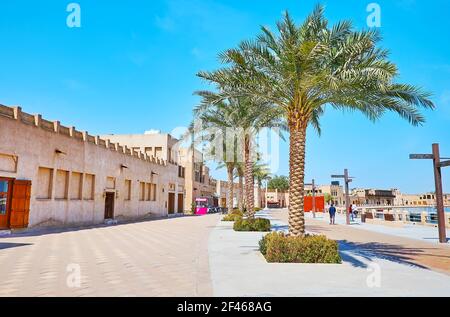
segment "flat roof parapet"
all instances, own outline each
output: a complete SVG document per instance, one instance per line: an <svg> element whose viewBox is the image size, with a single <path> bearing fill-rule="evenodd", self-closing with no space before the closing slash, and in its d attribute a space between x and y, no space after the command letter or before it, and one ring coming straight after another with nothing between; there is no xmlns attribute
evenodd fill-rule
<svg viewBox="0 0 450 317"><path fill-rule="evenodd" d="M0 104L0 115L3 116L8 117L14 120L15 116L14 108L8 107Z"/></svg>
<svg viewBox="0 0 450 317"><path fill-rule="evenodd" d="M90 135L87 131L79 131L73 126L68 127L60 124L60 121L52 121L44 119L41 114L37 114L33 115L22 111L20 106L11 107L0 104L0 117L5 117L9 119L15 120L23 124L29 125L51 132L63 135L67 137L72 138L81 142L85 142L126 155L131 156L146 162L163 166L168 164L162 160L149 157L144 153L135 151L130 149L126 146L123 146L118 143L110 142L110 140L105 140L97 136Z"/></svg>

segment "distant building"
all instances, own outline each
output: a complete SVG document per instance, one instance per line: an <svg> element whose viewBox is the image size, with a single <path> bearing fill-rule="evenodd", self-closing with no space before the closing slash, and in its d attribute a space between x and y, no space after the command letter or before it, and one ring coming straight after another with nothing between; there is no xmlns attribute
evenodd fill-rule
<svg viewBox="0 0 450 317"><path fill-rule="evenodd" d="M354 204L359 205L374 206L378 205L383 206L390 206L394 205L394 201L396 197L396 191L393 189L388 190L380 189L364 189L358 188L352 190L351 195L351 203Z"/></svg>
<svg viewBox="0 0 450 317"><path fill-rule="evenodd" d="M168 213L170 214L183 212L187 209L185 205L185 187L186 183L184 175L185 175L184 167L180 165L179 158L178 139L174 138L169 134L156 131L149 131L143 134L134 134L116 135L112 134L99 136L112 142L122 144L137 152L143 153L152 159L161 160L167 164L176 176L175 181L172 183L168 184Z"/></svg>
<svg viewBox="0 0 450 317"><path fill-rule="evenodd" d="M434 193L414 194L406 194L398 192L396 199L396 205L399 206L436 206L436 198ZM450 204L450 194L444 194L444 205L449 206Z"/></svg>
<svg viewBox="0 0 450 317"><path fill-rule="evenodd" d="M257 208L265 208L266 206L266 190L265 188L261 188L256 184L254 184L254 207Z"/></svg>
<svg viewBox="0 0 450 317"><path fill-rule="evenodd" d="M205 197L210 198L215 206L219 205L218 199L216 192L217 181L210 176L208 166L205 165L203 155L200 151L196 150L193 152L191 148L179 148L179 164L185 168L185 178L186 198L185 209L190 210L197 197Z"/></svg>
<svg viewBox="0 0 450 317"><path fill-rule="evenodd" d="M289 207L289 196L288 192L280 191L276 189L274 190L269 188L265 194L265 199L269 208L271 207L275 207L284 208Z"/></svg>
<svg viewBox="0 0 450 317"><path fill-rule="evenodd" d="M209 173L209 169L204 163L203 154L197 150L194 151L194 156L191 148L183 148L179 146L179 140L173 137L169 134L160 133L159 131L150 131L144 134L116 135L105 135L103 137L115 142L119 142L139 151L143 152L152 157L160 158L177 167L179 179L175 185L176 189L175 197L171 197L174 201L173 205L179 206L176 209L187 211L191 210L196 197L206 197L211 198L214 204L218 206L218 198L216 195L216 180L210 177Z"/></svg>
<svg viewBox="0 0 450 317"><path fill-rule="evenodd" d="M338 181L334 181L327 185L316 185L316 195L320 196L329 195L331 199L331 201L327 202L325 203L329 203L333 202L336 206L341 206L345 205L345 197L344 192L342 187ZM305 195L308 196L312 195L312 185L305 185Z"/></svg>
<svg viewBox="0 0 450 317"><path fill-rule="evenodd" d="M219 202L219 206L225 208L227 207L227 200L228 196L227 195L229 187L227 181L219 180L217 180L216 185L216 191L215 193L218 198ZM238 207L238 202L240 193L242 190L242 197L244 197L243 189L240 188L239 183L234 183L233 186L233 207L236 208Z"/></svg>
<svg viewBox="0 0 450 317"><path fill-rule="evenodd" d="M161 133L155 130L145 132L144 134L127 134L121 135L111 134L101 135L100 137L104 139L108 139L112 142L123 144L135 151L144 153L148 156L164 160L172 164L176 164L179 162L178 155L178 146L179 140L166 133Z"/></svg>

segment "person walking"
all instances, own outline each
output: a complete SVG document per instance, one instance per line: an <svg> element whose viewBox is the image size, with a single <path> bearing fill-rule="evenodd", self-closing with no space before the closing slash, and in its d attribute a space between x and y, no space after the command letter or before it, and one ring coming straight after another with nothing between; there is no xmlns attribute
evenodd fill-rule
<svg viewBox="0 0 450 317"><path fill-rule="evenodd" d="M357 218L358 212L357 207L354 203L352 206L352 209L353 219Z"/></svg>
<svg viewBox="0 0 450 317"><path fill-rule="evenodd" d="M349 216L350 214L351 221L354 221L353 206L354 205L350 205L348 210Z"/></svg>
<svg viewBox="0 0 450 317"><path fill-rule="evenodd" d="M335 224L335 220L336 208L335 208L333 203L331 203L331 205L329 209L330 221L330 225L334 225Z"/></svg>

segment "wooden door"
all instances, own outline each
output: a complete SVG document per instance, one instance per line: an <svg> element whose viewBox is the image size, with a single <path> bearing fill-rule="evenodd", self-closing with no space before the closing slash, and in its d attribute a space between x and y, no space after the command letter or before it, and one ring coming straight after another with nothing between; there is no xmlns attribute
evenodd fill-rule
<svg viewBox="0 0 450 317"><path fill-rule="evenodd" d="M5 229L9 228L10 205L11 187L11 180L9 179L4 178L0 178L0 229Z"/></svg>
<svg viewBox="0 0 450 317"><path fill-rule="evenodd" d="M175 211L175 193L169 193L168 196L168 212L169 214L173 214Z"/></svg>
<svg viewBox="0 0 450 317"><path fill-rule="evenodd" d="M114 207L115 193L111 192L107 192L105 198L105 219L114 219Z"/></svg>
<svg viewBox="0 0 450 317"><path fill-rule="evenodd" d="M21 228L28 228L30 206L31 188L31 181L27 180L13 180L12 183L11 210L10 213L10 228L14 229Z"/></svg>
<svg viewBox="0 0 450 317"><path fill-rule="evenodd" d="M178 194L178 210L177 208L178 213L183 213L184 209L184 195L182 194Z"/></svg>

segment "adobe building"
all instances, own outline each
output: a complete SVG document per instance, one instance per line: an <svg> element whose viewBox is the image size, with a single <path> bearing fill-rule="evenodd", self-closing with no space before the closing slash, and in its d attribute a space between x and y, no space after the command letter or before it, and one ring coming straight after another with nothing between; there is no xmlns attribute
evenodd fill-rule
<svg viewBox="0 0 450 317"><path fill-rule="evenodd" d="M185 168L180 164L179 155L179 140L166 133L161 133L158 131L148 131L143 134L136 134L114 135L116 134L101 135L100 137L107 140L127 146L134 151L143 153L152 160L162 160L168 167L169 173L176 174L178 177L173 177L173 181L170 185L172 192L168 195L169 205L168 211L170 215L175 212L183 213L186 210L185 205L185 184L186 180L185 175Z"/></svg>
<svg viewBox="0 0 450 317"><path fill-rule="evenodd" d="M210 176L209 169L204 163L203 153L194 149L194 151L190 148L180 148L179 155L180 164L184 167L185 173L186 201L185 206L186 210L191 210L196 198L201 197L209 198L214 206L219 206L219 200L216 194L217 181Z"/></svg>
<svg viewBox="0 0 450 317"><path fill-rule="evenodd" d="M146 132L143 134L126 134L122 135L112 134L101 135L100 137L118 143L125 145L136 151L139 151L146 154L150 157L154 157L169 162L167 163L176 164L179 162L178 156L179 144L178 146L179 140L166 133L160 133L160 131L152 130Z"/></svg>
<svg viewBox="0 0 450 317"><path fill-rule="evenodd" d="M227 203L228 183L227 181L219 180L216 183L216 195L218 198L220 207L225 208L227 207ZM236 208L238 207L238 198L239 196L240 188L238 183L234 183L233 186L233 207Z"/></svg>
<svg viewBox="0 0 450 317"><path fill-rule="evenodd" d="M257 208L265 208L266 206L266 189L263 188L258 186L257 184L254 184L254 207Z"/></svg>
<svg viewBox="0 0 450 317"><path fill-rule="evenodd" d="M273 207L278 208L285 208L289 207L289 193L284 191L280 191L277 189L268 189L265 193L265 199L266 203L269 208Z"/></svg>
<svg viewBox="0 0 450 317"><path fill-rule="evenodd" d="M423 194L404 194L397 190L396 191L396 197L394 201L394 206L436 206L436 195L430 192ZM450 206L450 194L444 194L443 197L445 206Z"/></svg>
<svg viewBox="0 0 450 317"><path fill-rule="evenodd" d="M177 166L164 159L149 155L87 133L63 125L57 121L48 121L40 115L32 115L22 111L20 107L13 108L0 105L0 229L51 226L85 225L102 223L107 219L140 219L152 216L161 216L184 211L176 203L184 193L184 189L179 187L181 177Z"/></svg>
<svg viewBox="0 0 450 317"><path fill-rule="evenodd" d="M216 181L209 174L209 169L204 163L203 153L195 149L193 158L192 149L180 147L180 141L167 133L163 134L158 131L150 131L143 134L111 135L104 135L103 138L126 145L132 149L143 152L148 156L167 161L169 165L173 165L176 169L179 177L176 185L178 193L175 198L175 205L187 212L192 211L192 205L196 198L201 197L206 197L211 199L211 203L217 206L219 205L218 198L216 194Z"/></svg>
<svg viewBox="0 0 450 317"><path fill-rule="evenodd" d="M316 185L316 195L322 196L325 195L329 195L331 199L335 206L344 206L345 204L345 194L343 188L340 184L339 181L333 181L329 184L325 185ZM308 196L312 195L312 185L308 184L309 185L305 185L305 195Z"/></svg>

